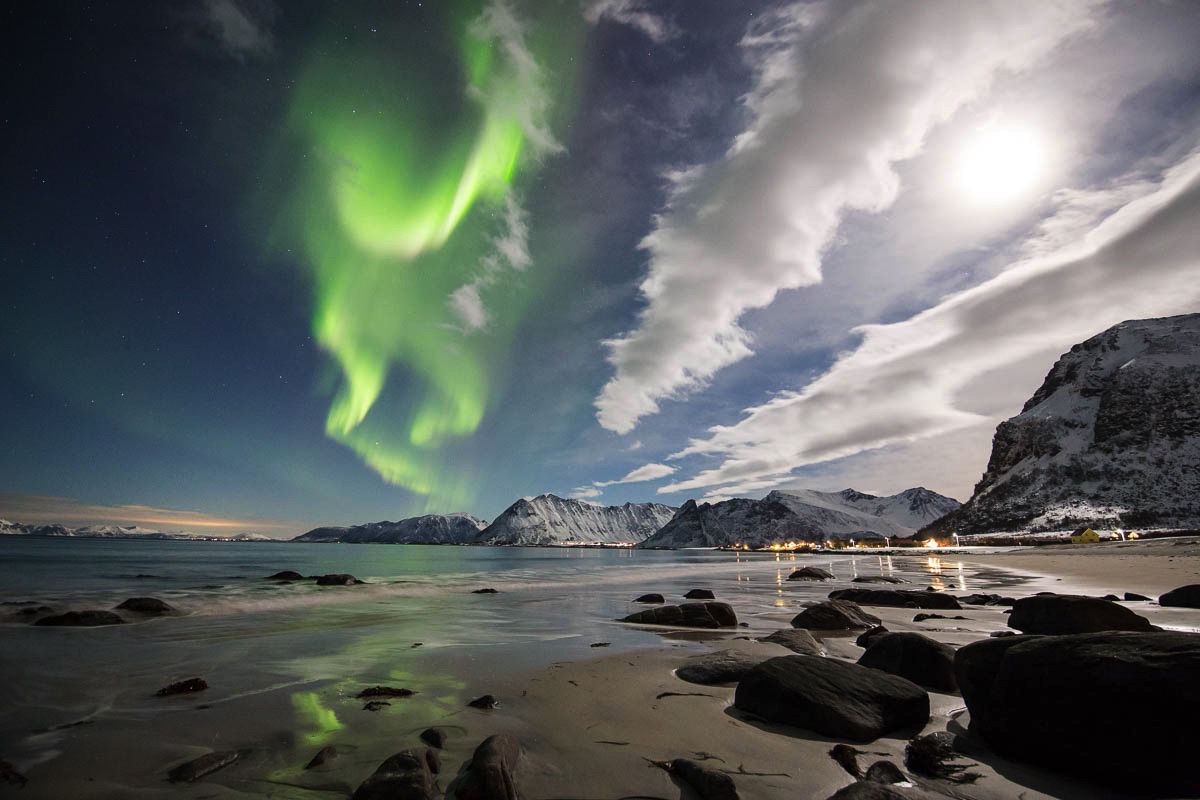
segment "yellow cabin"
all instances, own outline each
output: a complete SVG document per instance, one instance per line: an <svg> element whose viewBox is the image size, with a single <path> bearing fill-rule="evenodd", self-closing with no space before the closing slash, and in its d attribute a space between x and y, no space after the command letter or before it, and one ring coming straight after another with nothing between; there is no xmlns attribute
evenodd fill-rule
<svg viewBox="0 0 1200 800"><path fill-rule="evenodd" d="M1080 528L1071 534L1070 539L1071 543L1096 543L1100 541L1100 536L1096 531L1090 528Z"/></svg>

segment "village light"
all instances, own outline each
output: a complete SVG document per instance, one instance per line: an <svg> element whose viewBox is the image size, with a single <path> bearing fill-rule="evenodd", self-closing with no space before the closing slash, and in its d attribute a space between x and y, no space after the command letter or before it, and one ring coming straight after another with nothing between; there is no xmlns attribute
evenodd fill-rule
<svg viewBox="0 0 1200 800"><path fill-rule="evenodd" d="M936 548L940 546L936 539L931 538L923 545L927 548Z"/></svg>
<svg viewBox="0 0 1200 800"><path fill-rule="evenodd" d="M959 535L955 532L956 533L952 533L952 535L955 541L955 546L957 547L961 547L960 542Z"/></svg>

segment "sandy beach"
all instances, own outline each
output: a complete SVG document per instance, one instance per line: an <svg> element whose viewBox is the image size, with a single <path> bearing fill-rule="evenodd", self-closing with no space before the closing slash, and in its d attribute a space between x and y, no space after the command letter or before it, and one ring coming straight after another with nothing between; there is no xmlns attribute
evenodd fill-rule
<svg viewBox="0 0 1200 800"><path fill-rule="evenodd" d="M759 721L733 708L735 685L698 685L681 680L673 673L689 656L729 648L760 658L791 654L785 647L756 640L788 625L799 604L790 594L815 588L783 583L738 598L743 627L708 632L642 626L653 634L634 646L620 640L632 627L603 619L588 634L553 643L554 660L530 656L530 668L490 659L487 650L435 649L425 654L419 673L396 669L372 674L384 682L418 691L373 714L352 696L364 680L283 680L275 687L198 699L191 697L130 701L134 709L80 719L78 725L48 725L43 734L53 755L40 763L16 765L29 780L23 788L0 781L0 796L104 798L319 798L348 797L390 754L422 745L418 734L434 725L447 733L438 788L450 788L479 742L498 732L514 735L523 749L515 773L521 796L528 798L700 798L689 786L663 769L661 762L688 758L731 776L741 798L825 799L854 780L828 753L839 741L802 729ZM1047 590L1066 593L1140 592L1152 597L1200 579L1200 541L1194 538L986 553L967 552L909 556L935 586L957 593L987 589L1019 597ZM998 757L968 735L964 759L980 777L968 785L915 777L924 790L961 798L1119 798L1131 795ZM1007 629L1005 608L973 606L946 614L966 618L914 621L912 608L870 607L890 631L917 631L957 647ZM930 718L924 728L858 745L862 767L883 758L903 768L905 743L915 734L942 731L965 734L970 719L960 694L930 691ZM211 751L244 750L239 761L194 783L168 784L166 771ZM1200 611L1132 601L1124 604L1162 627L1193 631L1200 629ZM818 635L828 658L855 661L863 653L851 633ZM327 744L336 747L339 756L314 769L303 769L310 757ZM495 709L468 708L465 700L487 693L498 698ZM844 577L820 586L818 595L850 585ZM843 575L847 561L824 562ZM198 665L179 664L180 677ZM795 563L784 561L779 570L785 575ZM135 713L156 703L154 714Z"/></svg>

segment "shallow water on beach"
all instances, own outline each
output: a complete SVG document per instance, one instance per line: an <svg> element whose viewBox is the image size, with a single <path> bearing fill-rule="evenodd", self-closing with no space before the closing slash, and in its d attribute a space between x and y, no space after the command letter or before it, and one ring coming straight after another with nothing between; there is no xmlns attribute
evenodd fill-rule
<svg viewBox="0 0 1200 800"><path fill-rule="evenodd" d="M600 652L591 645L606 643L604 653L661 647L663 634L613 621L641 608L631 600L644 592L661 592L671 604L692 588L705 587L733 606L747 627L738 634L761 635L781 627L807 602L825 598L829 584L786 581L792 569L809 563L829 569L843 581L859 575L891 575L924 586L967 592L993 590L1022 580L1001 570L978 571L945 556L779 556L712 551L647 551L616 549L234 543L20 538L0 539L0 756L32 778L22 796L35 797L53 774L108 787L90 796L151 796L162 790L166 764L213 749L251 747L276 774L325 743L367 742L400 714L414 727L453 718L473 696L517 691L512 676L562 661L585 659ZM13 616L20 608L107 609L135 596L155 596L177 608L181 615L99 628L37 628ZM419 693L373 715L352 694L373 683L412 687ZM342 588L267 581L264 577L285 568L305 574L351 573L367 584ZM202 675L212 687L199 694L168 698L153 697L158 687ZM471 593L488 586L497 594Z"/></svg>

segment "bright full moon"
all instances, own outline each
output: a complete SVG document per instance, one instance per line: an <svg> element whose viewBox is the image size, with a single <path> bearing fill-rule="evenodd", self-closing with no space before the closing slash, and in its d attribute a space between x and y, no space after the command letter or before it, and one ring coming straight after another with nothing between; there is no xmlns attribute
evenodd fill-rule
<svg viewBox="0 0 1200 800"><path fill-rule="evenodd" d="M977 204L1000 205L1019 198L1035 186L1042 176L1045 165L1045 150L1042 142L1034 131L1022 126L1008 125L991 125L978 131L964 143L959 153L953 177L957 187Z"/></svg>

